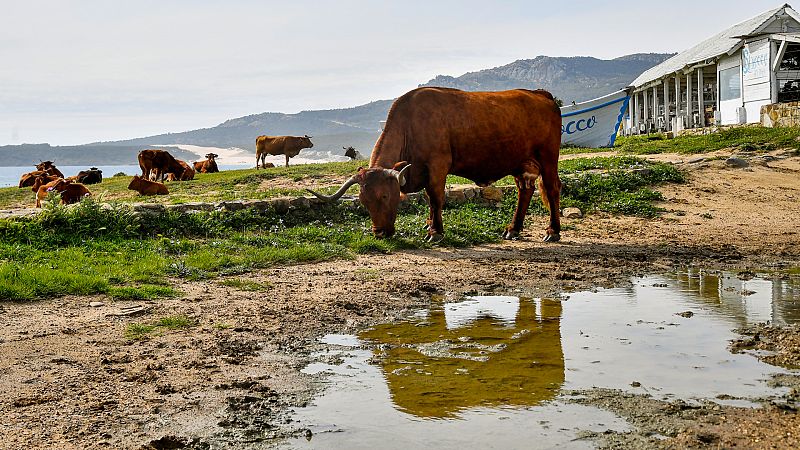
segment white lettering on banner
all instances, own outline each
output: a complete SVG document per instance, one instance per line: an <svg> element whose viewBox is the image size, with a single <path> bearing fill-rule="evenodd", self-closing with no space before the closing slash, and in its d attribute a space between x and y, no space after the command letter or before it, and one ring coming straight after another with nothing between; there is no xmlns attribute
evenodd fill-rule
<svg viewBox="0 0 800 450"><path fill-rule="evenodd" d="M562 125L562 135L565 133L571 135L577 132L581 132L587 130L591 128L596 124L597 120L595 116L590 117L592 118L584 119L580 119L576 121L569 121L566 125Z"/></svg>

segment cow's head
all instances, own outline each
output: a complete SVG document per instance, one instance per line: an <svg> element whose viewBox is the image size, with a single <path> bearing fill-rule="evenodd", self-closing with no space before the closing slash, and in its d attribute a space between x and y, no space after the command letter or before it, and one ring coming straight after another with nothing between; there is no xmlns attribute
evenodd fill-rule
<svg viewBox="0 0 800 450"><path fill-rule="evenodd" d="M54 162L52 161L41 161L40 159L40 163L35 166L38 169L36 170L45 171L49 169L54 168Z"/></svg>
<svg viewBox="0 0 800 450"><path fill-rule="evenodd" d="M60 193L65 190L68 185L71 184L71 180L67 180L60 178L47 188L47 192L53 192Z"/></svg>
<svg viewBox="0 0 800 450"><path fill-rule="evenodd" d="M313 194L319 198L328 201L338 200L351 186L357 183L360 187L359 199L369 213L372 221L372 230L376 238L391 237L395 232L395 224L400 198L400 187L406 184L406 176L411 165L404 162L396 164L394 169L376 168L359 168L359 172L343 184L337 192L330 196L326 196L309 190ZM395 170L399 167L404 166L401 171Z"/></svg>
<svg viewBox="0 0 800 450"><path fill-rule="evenodd" d="M219 155L212 153L208 153L210 154L206 154L205 156L208 160L213 161L216 157L220 156Z"/></svg>
<svg viewBox="0 0 800 450"><path fill-rule="evenodd" d="M131 190L137 190L141 187L143 183L143 179L138 175L134 175L129 184L128 189Z"/></svg>
<svg viewBox="0 0 800 450"><path fill-rule="evenodd" d="M301 139L303 147L304 148L311 148L313 147L313 143L311 141L312 136L304 135L303 139L302 137Z"/></svg>

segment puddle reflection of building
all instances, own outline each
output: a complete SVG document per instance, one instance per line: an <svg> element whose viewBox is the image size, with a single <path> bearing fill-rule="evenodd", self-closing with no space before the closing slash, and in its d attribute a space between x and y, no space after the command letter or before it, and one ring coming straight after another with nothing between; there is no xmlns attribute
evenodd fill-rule
<svg viewBox="0 0 800 450"><path fill-rule="evenodd" d="M676 278L680 287L687 291L699 295L690 298L702 301L703 305L710 306L736 320L739 325L768 321L778 324L800 323L800 284L794 279L769 279L758 277L747 279L739 279L735 273L723 271L707 271L702 269L690 268L677 273Z"/></svg>
<svg viewBox="0 0 800 450"><path fill-rule="evenodd" d="M392 400L399 410L424 418L443 418L455 416L459 411L479 407L516 406L532 406L554 398L565 381L564 359L560 331L561 303L557 300L518 299L513 297L480 297L457 303L445 303L408 322L380 325L360 335L361 339L377 344L376 353L387 380Z"/></svg>

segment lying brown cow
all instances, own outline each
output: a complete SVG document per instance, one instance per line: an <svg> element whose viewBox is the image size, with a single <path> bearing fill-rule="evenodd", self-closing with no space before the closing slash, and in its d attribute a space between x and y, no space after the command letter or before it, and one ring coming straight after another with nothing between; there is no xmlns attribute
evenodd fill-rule
<svg viewBox="0 0 800 450"><path fill-rule="evenodd" d="M38 169L40 167L45 167L41 164L48 163L53 164L49 161L45 161L36 165L37 169L31 172L22 175L19 179L19 185L20 189L25 187L32 186L35 181L36 183L36 177L45 176L51 176L57 178L64 178L64 175L55 166L51 166L41 170Z"/></svg>
<svg viewBox="0 0 800 450"><path fill-rule="evenodd" d="M198 173L215 173L219 172L219 170L215 159L219 155L212 153L204 155L207 159L204 161L200 161L194 162L194 170Z"/></svg>
<svg viewBox="0 0 800 450"><path fill-rule="evenodd" d="M173 172L174 171L167 172L166 177L167 181L188 181L194 179L195 171L193 167L186 162L181 160L177 160L182 167L183 171L179 173Z"/></svg>
<svg viewBox="0 0 800 450"><path fill-rule="evenodd" d="M127 189L137 191L141 195L167 195L169 192L166 186L162 183L151 181L135 174L132 179Z"/></svg>
<svg viewBox="0 0 800 450"><path fill-rule="evenodd" d="M96 184L102 182L102 171L96 167L92 167L88 170L83 170L78 173L75 177L69 177L82 184Z"/></svg>
<svg viewBox="0 0 800 450"><path fill-rule="evenodd" d="M50 193L55 192L61 196L61 204L69 204L78 203L82 199L91 195L90 191L83 184L71 182L62 178L57 179L43 184L44 177L38 177L33 187L36 191L36 207L40 209L42 200L45 200Z"/></svg>
<svg viewBox="0 0 800 450"><path fill-rule="evenodd" d="M46 171L53 175L57 175L60 178L64 178L63 173L58 170L55 165L53 161L40 161L40 163L35 166L37 170L42 171Z"/></svg>
<svg viewBox="0 0 800 450"><path fill-rule="evenodd" d="M177 174L182 174L185 167L180 164L169 152L162 150L149 149L141 151L138 155L138 160L142 173L141 178L149 178L153 176L155 180L161 181L165 178L167 173L171 172Z"/></svg>
<svg viewBox="0 0 800 450"><path fill-rule="evenodd" d="M40 173L44 173L33 178L34 182L31 186L31 192L37 192L40 185L48 184L49 183L60 179L60 177L53 175L47 175L45 171Z"/></svg>
<svg viewBox="0 0 800 450"><path fill-rule="evenodd" d="M262 168L266 168L265 159L267 154L275 156L280 155L285 155L286 165L288 168L290 158L298 155L303 148L312 148L313 144L310 137L306 135L304 137L288 136L262 136L256 138L256 168L259 169L259 161L261 162Z"/></svg>
<svg viewBox="0 0 800 450"><path fill-rule="evenodd" d="M538 178L542 202L550 209L550 219L544 240L552 243L560 239L559 205L561 184L558 173L558 164L561 134L560 110L549 92L519 89L499 92L466 92L454 89L425 87L413 90L398 98L391 107L384 130L375 144L368 169L361 169L332 196L314 195L329 200L338 199L354 184L360 184L359 198L371 217L375 237L388 237L394 234L400 194L425 190L429 198L428 240L437 241L443 238L442 208L444 204L446 176L452 174L470 179L480 186L486 186L508 175L514 176L518 192L517 206L512 220L503 235L506 240L519 236Z"/></svg>

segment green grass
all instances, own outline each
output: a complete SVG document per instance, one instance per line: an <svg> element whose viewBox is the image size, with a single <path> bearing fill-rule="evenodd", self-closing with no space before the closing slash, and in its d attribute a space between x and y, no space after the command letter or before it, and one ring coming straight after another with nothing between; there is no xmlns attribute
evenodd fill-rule
<svg viewBox="0 0 800 450"><path fill-rule="evenodd" d="M620 137L616 140L615 149L623 153L638 154L672 153L691 154L704 153L729 148L744 151L762 152L785 148L790 149L800 149L800 128L782 128L743 127L726 129L717 133L695 136L684 136L668 139L662 134L632 136L628 137Z"/></svg>
<svg viewBox="0 0 800 450"><path fill-rule="evenodd" d="M220 281L219 284L221 285L243 291L258 292L262 292L267 291L273 287L270 283L261 283L250 280L239 278L230 278Z"/></svg>
<svg viewBox="0 0 800 450"><path fill-rule="evenodd" d="M125 332L125 337L130 340L139 340L147 338L152 333L165 330L179 330L193 327L197 324L194 320L181 315L163 317L152 323L143 324L141 323L132 323L127 326Z"/></svg>
<svg viewBox="0 0 800 450"><path fill-rule="evenodd" d="M260 185L265 180L283 181L279 184L290 185L294 182L305 179L310 179L320 182L340 181L344 177L354 174L360 165L366 165L366 161L352 161L317 164L302 164L266 169L250 169L232 170L209 174L197 174L194 180L182 182L166 182L170 193L164 196L140 196L137 192L126 189L133 175L104 178L102 183L88 186L93 195L106 202L117 202L126 203L139 202L173 204L180 204L190 202L215 202L246 199L262 199L283 196L304 195L308 193L302 188L278 187L267 189ZM34 194L27 188L8 187L0 189L0 208L34 207Z"/></svg>
<svg viewBox="0 0 800 450"><path fill-rule="evenodd" d="M0 221L0 300L26 300L71 294L80 295L104 294L119 299L155 299L180 295L170 284L171 277L194 280L233 277L220 282L240 290L264 290L270 288L236 276L256 270L287 264L349 258L366 253L388 253L404 249L428 248L423 230L429 209L423 200L406 205L398 214L396 237L384 240L375 239L370 232L370 221L367 212L337 205L288 212L244 210L232 212L213 211L185 214L172 211L146 218L134 216L124 204L102 205L93 199L71 207L50 204L36 217ZM565 161L559 166L563 182L562 206L578 206L585 212L600 211L649 217L659 213L652 203L661 197L652 187L667 182L682 182L682 174L667 164L651 163L632 156L583 158ZM440 245L459 247L498 241L514 210L517 194L509 193L499 207L472 203L446 206L444 211L445 239ZM531 206L532 215L547 213L536 197ZM268 176L268 171L258 171L257 177ZM514 183L509 176L499 184ZM233 179L242 174L227 174ZM341 171L351 170L342 164Z"/></svg>

